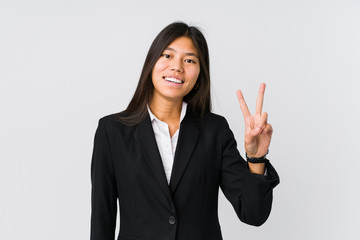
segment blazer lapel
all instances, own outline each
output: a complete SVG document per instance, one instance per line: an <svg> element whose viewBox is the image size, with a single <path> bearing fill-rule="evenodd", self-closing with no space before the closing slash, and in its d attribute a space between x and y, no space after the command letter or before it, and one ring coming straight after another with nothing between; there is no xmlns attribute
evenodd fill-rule
<svg viewBox="0 0 360 240"><path fill-rule="evenodd" d="M187 108L187 113L180 126L180 130L174 160L170 182L170 190L173 195L175 191L188 164L194 149L197 144L198 138L199 138L200 130L199 124L197 120Z"/></svg>
<svg viewBox="0 0 360 240"><path fill-rule="evenodd" d="M172 201L170 190L168 184L164 170L161 158L156 141L151 123L149 116L147 116L145 120L138 126L134 133L134 137L142 152L148 164L156 177L157 181L161 186L169 200Z"/></svg>

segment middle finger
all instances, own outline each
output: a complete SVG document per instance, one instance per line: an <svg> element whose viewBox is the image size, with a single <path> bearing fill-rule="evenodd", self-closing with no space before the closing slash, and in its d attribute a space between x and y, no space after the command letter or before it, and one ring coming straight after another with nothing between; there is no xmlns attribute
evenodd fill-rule
<svg viewBox="0 0 360 240"><path fill-rule="evenodd" d="M264 83L262 83L259 88L258 95L256 103L256 112L254 113L258 114L261 114L263 103L264 95L266 84Z"/></svg>

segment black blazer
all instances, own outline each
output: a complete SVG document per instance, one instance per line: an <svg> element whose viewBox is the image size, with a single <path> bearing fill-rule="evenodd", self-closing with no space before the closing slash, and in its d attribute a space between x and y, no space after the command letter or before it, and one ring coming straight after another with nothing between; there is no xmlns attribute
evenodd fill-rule
<svg viewBox="0 0 360 240"><path fill-rule="evenodd" d="M253 174L248 171L247 164L240 155L237 149L237 144L225 118L211 113L200 119L196 118L188 108L186 115L181 124L170 183L168 185L149 116L139 125L130 127L118 122L116 113L101 118L95 134L91 168L92 194L91 240L114 240L118 198L120 209L120 232L117 240L218 240L222 239L218 216L218 191L220 187L226 197L232 204L240 220L251 225L259 226L265 222L270 213L272 201L272 190L279 182L279 177L271 164L267 162L267 176Z"/></svg>

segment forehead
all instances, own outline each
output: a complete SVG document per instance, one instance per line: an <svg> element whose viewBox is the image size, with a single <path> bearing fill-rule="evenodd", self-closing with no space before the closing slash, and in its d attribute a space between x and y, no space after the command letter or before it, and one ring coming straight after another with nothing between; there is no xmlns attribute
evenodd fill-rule
<svg viewBox="0 0 360 240"><path fill-rule="evenodd" d="M192 53L197 55L198 53L194 45L192 40L190 38L183 36L176 39L171 43L169 45L165 50L170 50L175 52L184 53Z"/></svg>

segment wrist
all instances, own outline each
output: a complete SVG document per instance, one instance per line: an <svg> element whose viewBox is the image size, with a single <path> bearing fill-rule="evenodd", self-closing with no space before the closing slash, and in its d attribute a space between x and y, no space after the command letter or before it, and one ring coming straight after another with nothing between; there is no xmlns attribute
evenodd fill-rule
<svg viewBox="0 0 360 240"><path fill-rule="evenodd" d="M261 174L259 175L264 175L265 171L266 168L265 163L253 163L247 162L248 164L248 168L250 173Z"/></svg>

